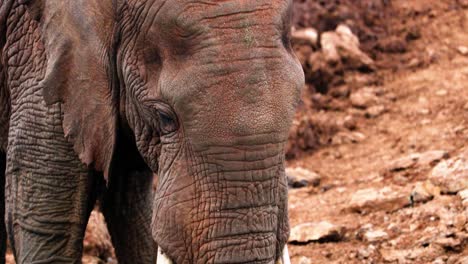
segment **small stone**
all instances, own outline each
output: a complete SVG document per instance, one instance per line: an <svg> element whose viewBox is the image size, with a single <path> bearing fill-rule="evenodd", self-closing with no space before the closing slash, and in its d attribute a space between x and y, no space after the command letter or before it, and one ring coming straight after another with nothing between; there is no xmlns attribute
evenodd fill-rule
<svg viewBox="0 0 468 264"><path fill-rule="evenodd" d="M425 248L416 248L400 250L394 249L381 249L380 252L384 261L391 263L421 263L415 260L423 258L428 258L440 256L441 252L437 248L431 247ZM423 263L428 263L426 262L420 262Z"/></svg>
<svg viewBox="0 0 468 264"><path fill-rule="evenodd" d="M388 234L385 231L381 230L367 230L369 231L365 232L363 236L364 240L370 243L380 242L389 238Z"/></svg>
<svg viewBox="0 0 468 264"><path fill-rule="evenodd" d="M355 130L357 127L357 122L355 118L353 116L349 115L345 117L343 124L344 127L350 130Z"/></svg>
<svg viewBox="0 0 468 264"><path fill-rule="evenodd" d="M388 167L390 171L399 171L408 169L416 165L419 155L415 154L411 154L411 155L401 158L394 160L391 162L390 163L389 167Z"/></svg>
<svg viewBox="0 0 468 264"><path fill-rule="evenodd" d="M417 58L414 58L410 60L407 65L408 68L417 68L423 65L423 61L421 61L421 60Z"/></svg>
<svg viewBox="0 0 468 264"><path fill-rule="evenodd" d="M430 174L429 178L431 182L435 185L440 187L443 193L457 193L457 192L468 188L468 148L463 153L451 159L442 161L434 167Z"/></svg>
<svg viewBox="0 0 468 264"><path fill-rule="evenodd" d="M468 47L466 46L459 46L458 45L457 50L460 54L465 56L468 55Z"/></svg>
<svg viewBox="0 0 468 264"><path fill-rule="evenodd" d="M326 221L321 222L307 223L300 224L292 228L289 241L291 242L300 243L337 241L341 240L344 233L344 227L338 226Z"/></svg>
<svg viewBox="0 0 468 264"><path fill-rule="evenodd" d="M330 90L330 95L336 98L346 98L349 96L350 92L350 88L346 85L340 85L342 86L335 87Z"/></svg>
<svg viewBox="0 0 468 264"><path fill-rule="evenodd" d="M436 259L431 263L434 264L446 264L446 259L445 261L443 257L440 257Z"/></svg>
<svg viewBox="0 0 468 264"><path fill-rule="evenodd" d="M424 119L420 121L421 125L427 125L432 123L432 120L430 119Z"/></svg>
<svg viewBox="0 0 468 264"><path fill-rule="evenodd" d="M380 250L380 254L381 254L384 261L389 262L405 263L405 258L407 254L407 252L403 250L393 250L384 249Z"/></svg>
<svg viewBox="0 0 468 264"><path fill-rule="evenodd" d="M415 40L421 38L421 32L419 28L415 27L411 27L408 32L406 36L406 40L409 41Z"/></svg>
<svg viewBox="0 0 468 264"><path fill-rule="evenodd" d="M432 183L428 181L426 182L418 182L415 186L411 193L411 201L414 203L422 202L423 203L432 200L435 196L440 194L440 189L432 184Z"/></svg>
<svg viewBox="0 0 468 264"><path fill-rule="evenodd" d="M437 96L446 96L448 93L448 91L443 89L442 90L438 90L436 93Z"/></svg>
<svg viewBox="0 0 468 264"><path fill-rule="evenodd" d="M443 150L432 150L434 151L429 151L421 153L420 154L418 158L418 164L423 166L424 165L430 165L441 160L449 157L449 155L447 151Z"/></svg>
<svg viewBox="0 0 468 264"><path fill-rule="evenodd" d="M455 263L458 264L468 264L468 256L463 256ZM468 4L467 2L467 6L468 8Z"/></svg>
<svg viewBox="0 0 468 264"><path fill-rule="evenodd" d="M460 197L465 208L468 208L468 189L465 189L463 190L459 192L458 191L458 196Z"/></svg>
<svg viewBox="0 0 468 264"><path fill-rule="evenodd" d="M468 0L457 0L457 3L463 8L468 8ZM468 264L468 260L467 263Z"/></svg>
<svg viewBox="0 0 468 264"><path fill-rule="evenodd" d="M431 113L431 111L429 109L425 108L421 109L418 111L418 112L423 115L427 115Z"/></svg>
<svg viewBox="0 0 468 264"><path fill-rule="evenodd" d="M378 100L377 96L372 92L368 89L361 89L351 94L350 99L352 106L359 108L368 108L377 102Z"/></svg>
<svg viewBox="0 0 468 264"><path fill-rule="evenodd" d="M467 110L468 112L468 101L464 106L464 110Z"/></svg>
<svg viewBox="0 0 468 264"><path fill-rule="evenodd" d="M435 244L442 247L447 250L454 251L459 251L461 246L462 246L462 241L453 237L440 237L434 241Z"/></svg>
<svg viewBox="0 0 468 264"><path fill-rule="evenodd" d="M304 29L292 30L291 37L293 42L298 42L302 43L304 42L314 47L316 47L318 43L318 33L316 29L312 28L302 28Z"/></svg>
<svg viewBox="0 0 468 264"><path fill-rule="evenodd" d="M356 35L354 35L348 26L341 24L332 32L324 32L321 36L320 42L325 59L329 64L335 64L341 61L346 61L347 66L355 69L364 68L372 69L374 64L373 60L359 48L360 43Z"/></svg>
<svg viewBox="0 0 468 264"><path fill-rule="evenodd" d="M386 110L385 106L381 105L375 105L377 106L372 106L367 109L365 114L367 118L375 118L379 116L385 112Z"/></svg>
<svg viewBox="0 0 468 264"><path fill-rule="evenodd" d="M370 247L364 248L360 248L357 253L357 257L360 259L368 259L375 251L375 247L372 245L368 246Z"/></svg>
<svg viewBox="0 0 468 264"><path fill-rule="evenodd" d="M354 143L358 143L364 141L366 138L367 137L363 134L359 132L338 132L332 139L332 144L336 145Z"/></svg>
<svg viewBox="0 0 468 264"><path fill-rule="evenodd" d="M393 53L403 53L407 51L407 46L406 41L397 37L392 37L390 38L385 38L379 41L378 45L377 43L377 48L382 51L384 52Z"/></svg>
<svg viewBox="0 0 468 264"><path fill-rule="evenodd" d="M311 264L313 263L311 259L304 256L302 256L298 259L297 263L300 264Z"/></svg>
<svg viewBox="0 0 468 264"><path fill-rule="evenodd" d="M317 186L320 184L321 180L321 176L317 173L306 169L301 167L297 167L295 168L286 168L286 174L288 178L288 184L293 188L300 188L310 186Z"/></svg>
<svg viewBox="0 0 468 264"><path fill-rule="evenodd" d="M341 59L341 58L338 52L337 46L340 41L341 43L341 41L338 35L334 32L324 32L321 36L321 45L323 54L326 61L330 64L334 64L338 63Z"/></svg>
<svg viewBox="0 0 468 264"><path fill-rule="evenodd" d="M408 205L409 201L408 197L397 189L389 187L386 187L382 189L368 188L370 189L363 189L358 191L352 195L351 200L349 204L349 210L353 212L363 213L364 214L373 211L381 211L391 212L402 208Z"/></svg>
<svg viewBox="0 0 468 264"><path fill-rule="evenodd" d="M389 166L389 171L397 171L404 170L408 169L417 165L420 166L425 166L430 165L443 159L448 157L448 153L443 150L435 150L419 153L414 153L402 158L397 159L391 162Z"/></svg>
<svg viewBox="0 0 468 264"><path fill-rule="evenodd" d="M358 257L360 258L367 259L369 256L370 258L371 252L366 249L359 249L358 252Z"/></svg>

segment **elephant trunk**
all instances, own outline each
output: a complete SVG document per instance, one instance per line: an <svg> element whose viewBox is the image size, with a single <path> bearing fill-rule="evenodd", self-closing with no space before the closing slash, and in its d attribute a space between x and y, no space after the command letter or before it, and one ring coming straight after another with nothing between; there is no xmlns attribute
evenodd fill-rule
<svg viewBox="0 0 468 264"><path fill-rule="evenodd" d="M163 177L158 194L163 196L155 200L154 238L167 255L177 263L187 261L191 263L253 263L272 264L282 257L289 232L287 212L287 184L284 171L284 143L272 143L253 146L219 146L205 148L201 151L186 150L179 153L179 157L183 160L184 170L173 172L178 177ZM189 165L184 157L187 153L193 156ZM173 167L182 168L175 160ZM173 192L173 186L178 187Z"/></svg>
<svg viewBox="0 0 468 264"><path fill-rule="evenodd" d="M157 261L156 264L173 264L173 263L166 254L163 253L160 247L158 247L157 257ZM274 264L291 264L288 249L286 245L283 250L282 257L278 259L276 263Z"/></svg>

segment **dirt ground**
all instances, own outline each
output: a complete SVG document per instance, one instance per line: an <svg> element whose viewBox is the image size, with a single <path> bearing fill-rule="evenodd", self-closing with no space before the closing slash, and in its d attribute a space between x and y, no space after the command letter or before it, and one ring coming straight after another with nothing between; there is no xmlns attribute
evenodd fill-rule
<svg viewBox="0 0 468 264"><path fill-rule="evenodd" d="M346 59L333 63L325 62L321 37L316 44L295 43L294 47L303 65L307 81L303 96L303 103L299 108L291 133L287 155L291 187L290 191L289 208L292 232L289 246L292 264L330 263L468 263L468 4L467 0L441 0L437 1L417 0L336 0L330 1L308 0L295 0L295 29L314 27L320 37L342 24L347 25L360 41L360 49L372 59L372 65L357 65ZM100 214L94 212L86 236L83 263L116 263Z"/></svg>
<svg viewBox="0 0 468 264"><path fill-rule="evenodd" d="M291 150L289 166L305 168L314 175L314 185L290 190L290 218L293 231L289 247L293 263L301 264L314 263L468 263L468 206L465 192L443 186L459 181L466 189L468 178L468 53L465 49L468 44L468 5L466 1L442 1L394 0L382 11L392 15L381 15L386 25L367 48L377 66L372 72L344 71L338 84L319 96L307 95L324 104L309 114L321 116L318 122L312 122L311 126L318 124L325 128L314 130L312 144ZM435 177L437 171L454 160L458 161L459 174L449 174L448 179L440 180ZM348 90L347 95L338 99L331 93L336 88Z"/></svg>

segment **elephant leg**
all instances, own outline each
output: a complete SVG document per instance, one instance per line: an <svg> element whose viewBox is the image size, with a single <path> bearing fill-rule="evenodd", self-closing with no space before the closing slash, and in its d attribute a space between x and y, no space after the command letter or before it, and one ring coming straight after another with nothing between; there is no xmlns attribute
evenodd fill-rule
<svg viewBox="0 0 468 264"><path fill-rule="evenodd" d="M5 219L5 197L4 193L5 181L5 173L6 159L6 155L0 151L0 215L1 219ZM5 262L5 255L6 251L7 239L5 223L6 222L2 221L0 223L0 264L4 264Z"/></svg>
<svg viewBox="0 0 468 264"><path fill-rule="evenodd" d="M6 212L7 231L15 257L17 263L81 263L83 240L85 229L89 215L95 201L92 194L94 190L94 175L79 160L72 147L65 138L61 123L61 111L58 105L48 108L39 101L31 104L32 108L17 112L13 111L10 128L6 170Z"/></svg>
<svg viewBox="0 0 468 264"><path fill-rule="evenodd" d="M123 264L132 263L155 263L155 246L151 234L152 198L152 173L148 171L134 171L126 173L119 173L120 175L111 178L108 188L103 198L102 204L102 208L108 227L119 263Z"/></svg>

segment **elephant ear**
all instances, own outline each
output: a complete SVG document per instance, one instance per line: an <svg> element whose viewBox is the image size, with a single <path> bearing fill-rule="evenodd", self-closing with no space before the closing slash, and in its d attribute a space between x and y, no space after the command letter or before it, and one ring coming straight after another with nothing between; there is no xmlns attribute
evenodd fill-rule
<svg viewBox="0 0 468 264"><path fill-rule="evenodd" d="M43 0L43 4L29 5L32 13L37 14L36 8L42 8L42 14L39 21L43 36L43 41L47 59L47 65L42 85L44 98L47 104L61 103L63 114L63 127L66 138L72 143L82 162L98 171L102 171L107 179L109 174L116 141L117 114L116 91L113 87L113 75L112 56L114 24L113 0L101 0L97 1L83 0L64 1L60 0Z"/></svg>
<svg viewBox="0 0 468 264"><path fill-rule="evenodd" d="M3 60L3 48L6 42L7 20L14 0L0 0L0 153L6 151L8 129L9 117L10 112L9 105L9 98L7 88L5 84L5 70Z"/></svg>

